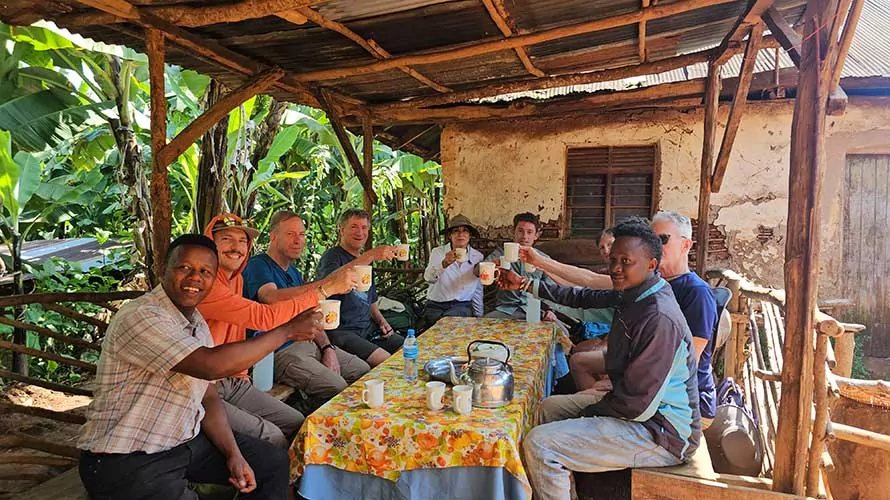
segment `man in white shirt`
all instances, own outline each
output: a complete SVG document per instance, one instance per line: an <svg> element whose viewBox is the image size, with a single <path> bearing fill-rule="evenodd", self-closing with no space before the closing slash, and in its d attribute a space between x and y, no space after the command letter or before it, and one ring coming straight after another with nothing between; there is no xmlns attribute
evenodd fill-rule
<svg viewBox="0 0 890 500"><path fill-rule="evenodd" d="M424 317L428 325L432 325L442 316L481 316L483 311L482 306L482 284L474 273L474 266L483 260L483 254L469 245L471 237L479 238L479 232L466 216L457 215L450 220L444 232L448 237L449 243L432 249L429 263L424 274L425 280L430 283Z"/></svg>

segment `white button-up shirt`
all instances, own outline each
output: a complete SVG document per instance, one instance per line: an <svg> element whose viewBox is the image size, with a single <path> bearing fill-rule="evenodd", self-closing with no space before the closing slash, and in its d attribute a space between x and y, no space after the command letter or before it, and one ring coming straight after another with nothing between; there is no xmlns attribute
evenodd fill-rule
<svg viewBox="0 0 890 500"><path fill-rule="evenodd" d="M424 274L425 280L431 284L428 291L428 299L437 302L460 301L472 301L477 317L482 315L482 297L483 289L479 278L474 275L474 266L483 260L483 255L478 250L468 247L467 258L465 262L454 262L446 268L442 268L442 262L446 255L451 249L451 245L447 244L432 249L430 260Z"/></svg>

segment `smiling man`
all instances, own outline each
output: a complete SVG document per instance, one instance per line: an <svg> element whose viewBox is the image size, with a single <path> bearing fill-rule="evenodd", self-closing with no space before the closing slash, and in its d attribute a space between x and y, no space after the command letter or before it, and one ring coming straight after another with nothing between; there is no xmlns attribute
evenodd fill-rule
<svg viewBox="0 0 890 500"><path fill-rule="evenodd" d="M93 399L79 437L81 479L91 499L150 498L198 499L196 493L188 489L188 482L234 485L245 498L282 499L287 498L288 458L285 451L263 441L232 431L212 380L229 376L249 367L284 342L321 331L320 313L304 313L285 326L261 338L214 347L208 326L196 308L212 288L218 270L215 243L203 235L183 235L172 242L167 253L165 273L160 286L123 306L110 322L99 359Z"/></svg>
<svg viewBox="0 0 890 500"><path fill-rule="evenodd" d="M250 249L259 232L233 214L222 214L211 220L204 231L206 235L213 238L218 250L219 266L214 284L206 298L199 305L199 310L207 321L215 344L219 345L243 341L246 337L246 329L270 331L304 311L316 309L319 300L326 298L327 294L350 289L355 283L355 274L344 271L320 282L315 288L304 289L287 300L272 304L262 304L243 298L243 278L241 273L246 264ZM283 448L287 447L305 418L300 412L254 386L248 376L246 368L233 376L218 381L216 385L233 430L269 441ZM319 333L306 333L297 340L309 340Z"/></svg>
<svg viewBox="0 0 890 500"><path fill-rule="evenodd" d="M614 290L597 290L548 284L521 277L509 271L499 276L499 286L506 289L533 291L539 297L574 307L614 307L615 314L605 356L605 369L614 387L604 394L593 391L566 396L553 396L542 401L542 424L532 429L523 442L530 477L537 497L544 499L571 498L571 471L598 472L635 467L651 467L675 465L688 460L697 447L701 431L695 370L697 364L690 331L668 284L656 271L662 255L661 242L645 220L635 218L618 223L614 229L615 240L610 255L610 275Z"/></svg>

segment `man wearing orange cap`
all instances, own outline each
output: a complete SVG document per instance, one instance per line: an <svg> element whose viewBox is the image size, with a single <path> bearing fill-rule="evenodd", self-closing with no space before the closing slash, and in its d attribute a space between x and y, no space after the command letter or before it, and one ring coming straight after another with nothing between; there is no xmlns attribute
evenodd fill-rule
<svg viewBox="0 0 890 500"><path fill-rule="evenodd" d="M234 214L222 214L211 220L205 228L205 234L213 239L218 248L219 266L216 279L210 292L198 307L209 326L215 345L243 341L246 337L246 329L266 331L283 324L303 311L319 307L318 302L330 294L346 292L356 286L356 274L350 270L332 274L327 279L318 281L316 287L290 299L272 304L262 304L243 298L243 272L253 241L260 233ZM233 429L239 432L266 440L286 448L305 418L300 412L253 386L245 371L217 382L217 390L224 402L229 421Z"/></svg>

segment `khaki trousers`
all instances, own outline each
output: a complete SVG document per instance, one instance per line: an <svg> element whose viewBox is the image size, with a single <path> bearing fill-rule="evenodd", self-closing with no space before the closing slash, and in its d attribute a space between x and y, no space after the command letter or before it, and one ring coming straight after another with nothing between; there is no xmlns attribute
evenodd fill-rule
<svg viewBox="0 0 890 500"><path fill-rule="evenodd" d="M316 344L311 341L293 343L275 354L275 379L277 383L293 387L302 391L311 398L317 398L327 400L333 397L370 370L370 366L363 360L338 348L334 348L340 367L340 375L336 374L322 363L322 354Z"/></svg>
<svg viewBox="0 0 890 500"><path fill-rule="evenodd" d="M298 411L265 392L256 388L249 379L230 377L216 382L217 390L223 402L232 430L256 438L269 442L279 447L287 449L305 417Z"/></svg>

